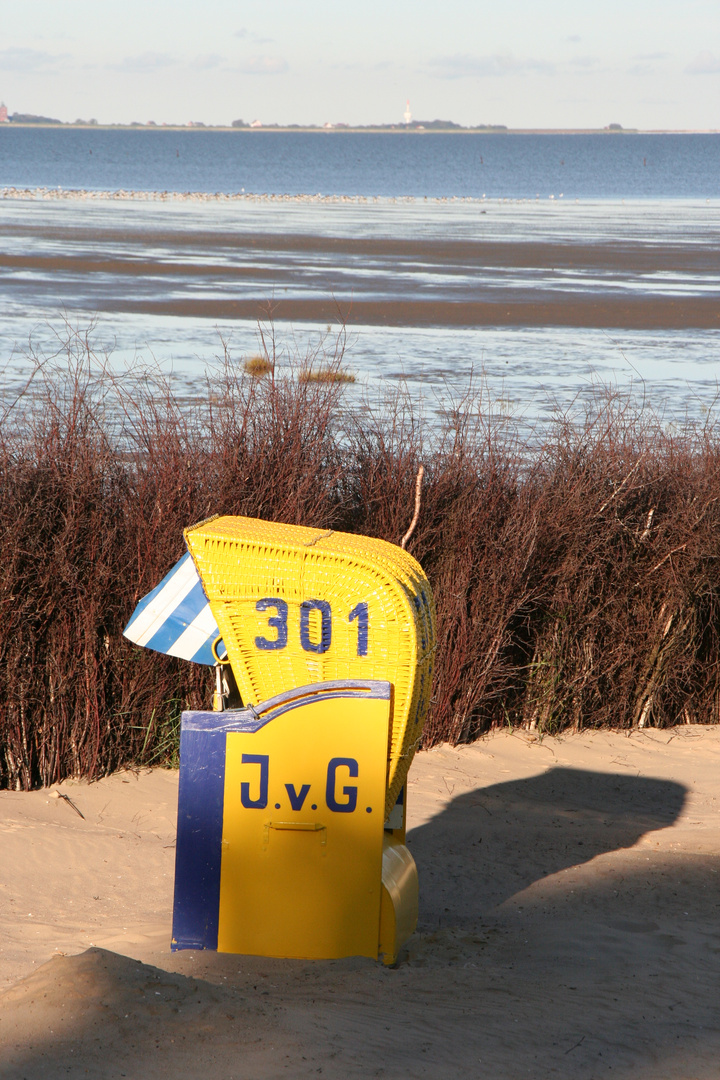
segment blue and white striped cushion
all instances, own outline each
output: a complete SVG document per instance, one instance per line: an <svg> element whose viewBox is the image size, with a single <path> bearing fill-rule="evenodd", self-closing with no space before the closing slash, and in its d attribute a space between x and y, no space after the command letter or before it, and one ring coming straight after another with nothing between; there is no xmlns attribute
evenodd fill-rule
<svg viewBox="0 0 720 1080"><path fill-rule="evenodd" d="M140 601L124 631L124 636L136 644L169 655L208 665L215 663L211 647L219 631L189 552L183 556L156 588Z"/></svg>

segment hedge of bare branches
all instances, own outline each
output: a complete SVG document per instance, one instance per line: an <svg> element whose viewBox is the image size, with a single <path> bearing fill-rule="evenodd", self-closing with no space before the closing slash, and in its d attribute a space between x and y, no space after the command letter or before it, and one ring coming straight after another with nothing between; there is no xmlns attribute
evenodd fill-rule
<svg viewBox="0 0 720 1080"><path fill-rule="evenodd" d="M560 419L529 446L469 399L435 435L419 422L406 397L374 410L345 408L343 383L298 379L296 371L253 378L226 358L198 399L188 400L148 372L115 376L77 339L60 366L39 366L21 393L5 405L0 432L0 785L26 789L73 775L96 777L125 764L175 761L180 709L210 705L213 676L208 669L136 648L120 635L136 604L183 554L182 528L213 513L239 514L360 532L399 542L413 513L418 466L426 468L421 513L409 546L430 577L437 601L439 648L426 743L468 741L496 725L523 725L549 732L588 727L717 722L720 684L720 438L711 426L672 435L656 419L607 398L579 420Z"/></svg>

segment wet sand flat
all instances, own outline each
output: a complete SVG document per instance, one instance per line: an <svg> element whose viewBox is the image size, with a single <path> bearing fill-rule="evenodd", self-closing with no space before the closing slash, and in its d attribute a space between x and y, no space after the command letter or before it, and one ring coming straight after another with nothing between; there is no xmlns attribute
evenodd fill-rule
<svg viewBox="0 0 720 1080"><path fill-rule="evenodd" d="M118 371L146 365L172 374L192 401L218 359L238 363L264 348L258 329L272 321L273 350L284 372L336 347L334 336L343 323L351 333L339 343L358 386L344 398L353 409L364 393L375 405L400 381L433 419L483 382L492 401L524 427L545 422L556 406L569 410L593 399L598 386L615 388L683 424L689 416L704 421L717 400L718 329L720 316L720 204L713 200L643 201L460 200L233 197L191 194L170 198L146 192L27 192L0 199L0 336L8 395L22 389L35 361L62 365L89 328L92 347Z"/></svg>
<svg viewBox="0 0 720 1080"><path fill-rule="evenodd" d="M348 206L247 204L229 207L212 200L182 207L142 203L85 203L79 198L55 204L18 200L0 204L0 290L7 303L32 309L137 314L194 319L251 321L272 311L274 320L300 323L346 322L355 326L461 327L504 326L642 329L716 329L720 323L720 229L714 207L684 208L537 206L388 204Z"/></svg>
<svg viewBox="0 0 720 1080"><path fill-rule="evenodd" d="M67 783L60 786L86 817L50 792L0 793L0 1077L258 1077L518 1077L714 1079L720 1047L717 989L720 972L720 729L685 727L662 732L586 733L555 739L501 733L456 750L444 747L417 756L411 775L409 840L421 877L421 922L394 970L365 959L307 962L168 951L177 775L163 771L118 774L95 784Z"/></svg>
<svg viewBox="0 0 720 1080"><path fill-rule="evenodd" d="M128 300L121 304L107 303L106 311L199 318L251 320L272 318L276 321L307 322L318 323L341 320L348 325L412 327L553 327L643 329L720 329L720 301L713 298L616 300L580 300L561 294L534 302L517 302L510 298L496 302L426 301L365 301L353 299L299 299L262 302L258 300Z"/></svg>
<svg viewBox="0 0 720 1080"><path fill-rule="evenodd" d="M223 238L213 234L200 242L202 253L177 237L177 250L163 258L135 249L140 246L161 246L161 238L139 238L130 253L77 252L70 244L66 253L20 254L0 251L0 283L9 300L37 304L39 291L58 306L76 305L98 312L154 314L185 318L253 320L271 315L277 321L304 322L345 321L349 324L456 328L481 326L592 327L631 329L713 329L720 326L720 253L661 249L650 251L544 245L392 244L383 242L296 236L279 241L277 237ZM102 249L101 237L92 241Z"/></svg>

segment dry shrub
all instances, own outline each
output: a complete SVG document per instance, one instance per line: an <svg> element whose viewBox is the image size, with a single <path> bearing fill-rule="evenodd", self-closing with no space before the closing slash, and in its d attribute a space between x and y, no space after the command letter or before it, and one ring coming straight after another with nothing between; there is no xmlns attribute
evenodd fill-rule
<svg viewBox="0 0 720 1080"><path fill-rule="evenodd" d="M340 383L351 384L355 383L356 379L355 375L334 365L327 365L319 367L301 370L298 376L298 381L302 383Z"/></svg>
<svg viewBox="0 0 720 1080"><path fill-rule="evenodd" d="M61 365L39 364L24 393L6 407L0 436L0 786L28 788L73 775L96 777L125 764L175 761L180 709L209 705L212 677L207 669L134 647L120 635L138 600L158 582L183 552L182 528L216 512L368 533L399 543L412 515L417 469L425 465L422 512L409 546L430 576L438 607L438 647L432 708L425 743L471 740L494 725L523 725L550 732L584 727L716 722L718 715L720 556L720 440L713 426L671 434L653 417L606 398L578 420L561 417L529 446L480 399L462 402L442 431L432 434L402 394L382 407L347 409L341 384L278 376L272 341L264 352L273 365L268 379L251 378L226 355L208 377L207 394L187 402L156 373L136 370L117 378L81 338L71 338ZM338 339L325 363L339 367L344 342Z"/></svg>
<svg viewBox="0 0 720 1080"><path fill-rule="evenodd" d="M493 725L521 725L547 732L590 727L666 726L680 722L715 722L718 715L720 544L718 540L720 485L720 442L711 428L673 436L648 414L636 415L610 398L578 422L560 418L538 446L521 452L486 425L483 439L473 439L467 459L457 458L440 473L447 506L442 533L413 538L438 597L439 650L433 714L426 732L426 742L470 740Z"/></svg>
<svg viewBox="0 0 720 1080"><path fill-rule="evenodd" d="M269 358L263 355L255 355L248 358L244 363L243 368L246 374L257 377L262 377L269 374L273 371L273 363Z"/></svg>
<svg viewBox="0 0 720 1080"><path fill-rule="evenodd" d="M71 337L61 366L39 362L25 392L4 410L0 443L0 785L26 789L71 775L96 777L130 762L174 761L180 710L209 703L209 669L134 647L121 634L139 599L158 583L184 551L183 528L213 513L243 514L297 523L308 519L325 526L336 520L344 467L333 424L339 401L334 385L299 385L293 378L257 380L236 369L227 356L209 379L207 396L193 403L183 402L156 372L136 370L118 377L76 337Z"/></svg>

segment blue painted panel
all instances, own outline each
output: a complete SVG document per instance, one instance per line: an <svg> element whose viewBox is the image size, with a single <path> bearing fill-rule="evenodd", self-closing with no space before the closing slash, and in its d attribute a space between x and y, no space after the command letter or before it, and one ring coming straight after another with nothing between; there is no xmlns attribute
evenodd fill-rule
<svg viewBox="0 0 720 1080"><path fill-rule="evenodd" d="M183 721L180 743L180 772L179 783L172 949L217 949L225 770L225 731L188 730Z"/></svg>

